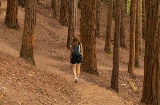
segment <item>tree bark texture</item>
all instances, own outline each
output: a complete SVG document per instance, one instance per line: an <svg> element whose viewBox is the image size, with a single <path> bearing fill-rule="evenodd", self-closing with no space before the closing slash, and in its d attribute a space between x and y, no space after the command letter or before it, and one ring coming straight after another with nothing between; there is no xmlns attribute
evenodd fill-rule
<svg viewBox="0 0 160 105"><path fill-rule="evenodd" d="M85 71L89 73L95 74L98 75L97 66L97 60L96 53L97 55L96 48L96 0L81 0L81 11L80 28L80 34L83 47L84 51L83 55L85 56L83 58L82 69Z"/></svg>
<svg viewBox="0 0 160 105"><path fill-rule="evenodd" d="M137 9L136 14L136 28L135 43L135 67L139 68L137 67L141 66L139 64L139 57L140 57L142 42L141 44L142 40L142 1L141 0L137 0L137 7L136 11Z"/></svg>
<svg viewBox="0 0 160 105"><path fill-rule="evenodd" d="M122 48L126 48L125 38L126 40L125 33L124 21L125 7L125 2L126 1L122 0L121 5L121 21L120 25L121 23L120 32L120 47Z"/></svg>
<svg viewBox="0 0 160 105"><path fill-rule="evenodd" d="M100 0L96 0L97 2L97 3L96 7L97 5L96 9L97 7L96 12L96 26L97 24L96 35L98 37L100 37Z"/></svg>
<svg viewBox="0 0 160 105"><path fill-rule="evenodd" d="M30 63L35 64L34 57L34 49L33 51L34 47L33 48L34 44L34 36L35 32L33 31L35 31L36 15L36 0L26 0L25 13L24 29L22 41L22 44L20 52L20 57L24 58L24 59Z"/></svg>
<svg viewBox="0 0 160 105"><path fill-rule="evenodd" d="M69 5L69 24L68 31L67 46L69 50L70 46L70 43L72 43L72 39L75 35L76 37L77 27L77 10L78 6L77 8L78 4L78 0L70 0L69 3L70 7Z"/></svg>
<svg viewBox="0 0 160 105"><path fill-rule="evenodd" d="M0 1L0 16L1 14L1 0Z"/></svg>
<svg viewBox="0 0 160 105"><path fill-rule="evenodd" d="M111 88L115 90L117 92L119 92L118 83L119 69L119 53L120 39L120 28L121 14L121 0L117 0L115 3L116 6L115 11L116 9L115 24L115 28L114 39L114 43L113 58L113 66L112 73L111 84Z"/></svg>
<svg viewBox="0 0 160 105"><path fill-rule="evenodd" d="M68 12L69 6L69 0L61 0L60 12L60 16L59 23L64 26L69 26L69 16Z"/></svg>
<svg viewBox="0 0 160 105"><path fill-rule="evenodd" d="M112 49L111 38L112 34L111 36L112 21L112 16L113 12L112 14L113 10L113 0L109 0L109 4L108 8L107 19L106 31L105 44L104 51L109 54L112 53Z"/></svg>
<svg viewBox="0 0 160 105"><path fill-rule="evenodd" d="M134 73L133 74L134 69L135 57L135 33L136 19L136 8L137 0L131 0L131 10L130 25L130 36L129 40L130 44L129 53L129 57L128 70L128 74L129 72L132 77Z"/></svg>
<svg viewBox="0 0 160 105"><path fill-rule="evenodd" d="M159 0L147 0L146 3L146 24L145 41L145 49L144 66L144 77L143 86L142 99L141 101L146 104L149 105L159 105L158 102L158 81L159 63L159 43L159 26L157 25L160 25L158 18L160 18L158 15L158 4Z"/></svg>
<svg viewBox="0 0 160 105"><path fill-rule="evenodd" d="M54 18L58 20L59 18L59 5L58 7L59 3L59 0L52 0L52 6L53 10Z"/></svg>
<svg viewBox="0 0 160 105"><path fill-rule="evenodd" d="M6 12L5 23L8 28L15 29L19 29L18 20L18 15L17 17L18 13L18 0L7 0L7 11Z"/></svg>
<svg viewBox="0 0 160 105"><path fill-rule="evenodd" d="M145 1L147 0L142 0L142 38L145 39L145 30L146 28L145 29L146 23L146 14Z"/></svg>

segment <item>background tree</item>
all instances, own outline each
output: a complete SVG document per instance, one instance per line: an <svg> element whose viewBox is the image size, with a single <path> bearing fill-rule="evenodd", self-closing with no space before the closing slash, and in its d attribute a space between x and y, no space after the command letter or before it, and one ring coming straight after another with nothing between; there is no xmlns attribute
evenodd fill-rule
<svg viewBox="0 0 160 105"><path fill-rule="evenodd" d="M59 3L59 0L52 0L52 6L54 14L54 18L58 20L59 18L59 5L58 7Z"/></svg>
<svg viewBox="0 0 160 105"><path fill-rule="evenodd" d="M138 69L139 65L139 57L141 52L141 48L142 34L142 1L141 0L137 0L137 4L136 15L136 28L135 43L135 67L137 67Z"/></svg>
<svg viewBox="0 0 160 105"><path fill-rule="evenodd" d="M18 20L18 15L17 17L18 13L18 0L7 0L7 9L6 14L5 23L8 28L17 29L19 29Z"/></svg>
<svg viewBox="0 0 160 105"><path fill-rule="evenodd" d="M141 101L146 104L149 105L159 105L158 102L158 90L159 92L158 88L159 82L158 78L159 64L159 31L160 33L158 25L160 25L160 20L158 20L159 16L158 15L158 4L159 0L147 0L146 3L146 24L145 41L145 49L144 66L144 77L143 86L142 99Z"/></svg>
<svg viewBox="0 0 160 105"><path fill-rule="evenodd" d="M68 33L67 44L68 50L70 48L70 44L72 40L72 38L76 35L77 27L77 7L78 9L77 5L78 7L77 3L78 5L78 0L69 0L69 5L70 3L69 10L69 22Z"/></svg>
<svg viewBox="0 0 160 105"><path fill-rule="evenodd" d="M18 0L18 6L19 4L22 8L25 7L25 0Z"/></svg>
<svg viewBox="0 0 160 105"><path fill-rule="evenodd" d="M97 66L96 48L96 5L97 1L95 0L81 0L81 12L80 27L80 31L81 39L84 51L83 56L84 54L84 59L82 65L82 69L87 72L90 73L98 75Z"/></svg>
<svg viewBox="0 0 160 105"><path fill-rule="evenodd" d="M114 39L114 43L113 58L113 66L112 73L111 84L111 88L115 90L117 92L119 92L118 86L118 82L119 68L119 48L120 44L119 46L120 38L120 28L121 14L121 6L122 0L116 0L115 3L116 6L115 11L116 12L115 19L115 26Z"/></svg>
<svg viewBox="0 0 160 105"><path fill-rule="evenodd" d="M61 0L60 12L60 16L59 23L64 26L69 26L69 20L68 22L69 18L68 10L69 8L69 0Z"/></svg>
<svg viewBox="0 0 160 105"><path fill-rule="evenodd" d="M130 44L130 46L129 50L130 48L129 53L129 59L128 68L128 72L133 76L134 67L135 59L135 33L136 19L136 8L137 0L131 0L131 9L130 24L130 36L129 40Z"/></svg>
<svg viewBox="0 0 160 105"><path fill-rule="evenodd" d="M1 0L0 1L0 15L1 13Z"/></svg>
<svg viewBox="0 0 160 105"><path fill-rule="evenodd" d="M96 32L96 36L99 37L100 37L100 0L96 0L97 2L96 9L97 7L96 12L96 25L97 27Z"/></svg>
<svg viewBox="0 0 160 105"><path fill-rule="evenodd" d="M145 29L146 24L145 26L146 20L146 11L145 4L145 0L142 0L142 36L144 40L145 38L145 31L146 27Z"/></svg>
<svg viewBox="0 0 160 105"><path fill-rule="evenodd" d="M120 29L120 47L122 48L126 48L125 37L125 33L124 22L125 8L125 0L122 0L121 5L121 19L120 26L121 24Z"/></svg>
<svg viewBox="0 0 160 105"><path fill-rule="evenodd" d="M113 0L109 0L108 8L107 19L106 31L105 44L104 51L107 53L112 53L112 49L111 46L112 48L111 41L111 34L112 20L112 16L113 12L112 14L113 10Z"/></svg>
<svg viewBox="0 0 160 105"><path fill-rule="evenodd" d="M26 0L25 11L24 29L23 35L21 48L20 53L20 57L24 58L27 61L33 64L35 64L34 57L34 53L33 49L34 43L35 26L36 22L36 0Z"/></svg>

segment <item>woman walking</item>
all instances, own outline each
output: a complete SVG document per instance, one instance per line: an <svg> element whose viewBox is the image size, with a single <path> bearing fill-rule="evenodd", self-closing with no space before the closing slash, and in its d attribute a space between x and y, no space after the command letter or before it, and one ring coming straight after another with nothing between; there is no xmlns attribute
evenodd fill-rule
<svg viewBox="0 0 160 105"><path fill-rule="evenodd" d="M80 67L82 62L83 56L83 52L82 43L81 45L80 41L78 37L74 37L72 42L73 42L70 46L70 62L72 65L72 67L75 79L75 83L78 83L78 81L80 73Z"/></svg>

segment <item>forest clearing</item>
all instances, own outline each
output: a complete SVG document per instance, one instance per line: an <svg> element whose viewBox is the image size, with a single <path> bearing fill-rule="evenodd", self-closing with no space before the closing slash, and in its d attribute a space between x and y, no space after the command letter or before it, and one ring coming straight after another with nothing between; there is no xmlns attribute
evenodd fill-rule
<svg viewBox="0 0 160 105"><path fill-rule="evenodd" d="M137 14L141 13L139 9L133 9L135 5L131 6L131 14L135 14L130 16L127 12L123 13L119 11L123 5L122 1L129 1L127 0L117 0L114 7L113 0L104 1L96 0L81 0L80 4L76 6L72 5L79 0L77 0L61 0L61 2L58 0L27 0L25 5L23 0L0 0L0 81L0 105L146 105L158 105L159 87L158 88L159 78L159 61L158 56L159 46L158 42L159 36L159 25L160 9L158 0L148 0L148 5L146 2L146 7L150 8L149 3L152 2L155 7L152 12L153 15L158 17L151 21L147 21L148 17L145 24L150 33L151 34L146 34L146 39L142 38L143 31L143 26L136 25L140 22L143 23L143 17L139 18ZM82 64L82 68L78 84L74 83L74 77L70 61L70 50L67 48L72 39L75 35L79 35L84 49L84 55ZM17 17L10 18L9 13L6 16L7 8L7 2L10 2L11 10L16 11L16 8L13 9L13 3L17 6ZM115 17L110 19L109 17L113 17L114 13L112 15L112 8L116 10ZM138 0L131 0L131 2L139 4ZM64 8L71 3L70 6L75 8ZM141 35L136 43L137 34ZM130 42L134 42L134 46L140 46L138 48L133 46ZM151 13L147 12L148 16L152 17ZM15 24L6 21L10 21L14 20ZM147 47L144 40L149 43ZM30 11L31 13L26 16L26 13ZM146 55L148 50L151 55ZM97 13L99 7L99 17ZM65 12L69 12L67 17ZM106 37L106 33L111 35ZM132 61L131 57L136 58ZM133 37L129 36L134 33ZM95 22L99 19L99 23ZM138 49L138 53L134 52ZM129 52L133 52L134 56ZM61 5L65 6L62 9ZM123 18L123 25L121 19ZM120 39L123 37L124 41ZM153 32L150 28L154 29ZM67 1L68 4L64 4ZM87 3L90 5L87 7ZM138 17L136 21L135 17ZM154 24L151 24L153 20ZM135 63L136 60L139 63Z"/></svg>

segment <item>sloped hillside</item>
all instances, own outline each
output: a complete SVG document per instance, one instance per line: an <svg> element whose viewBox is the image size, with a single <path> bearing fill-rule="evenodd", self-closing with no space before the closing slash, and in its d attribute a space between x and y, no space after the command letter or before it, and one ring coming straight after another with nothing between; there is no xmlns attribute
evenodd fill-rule
<svg viewBox="0 0 160 105"><path fill-rule="evenodd" d="M79 103L76 101L78 100L77 95L71 85L71 84L66 81L62 76L54 74L51 74L36 68L35 67L31 65L26 63L23 59L19 58L16 58L6 53L4 53L0 52L0 62L1 60L0 67L0 105L10 105L51 105L55 104L64 105L70 105L75 103Z"/></svg>

